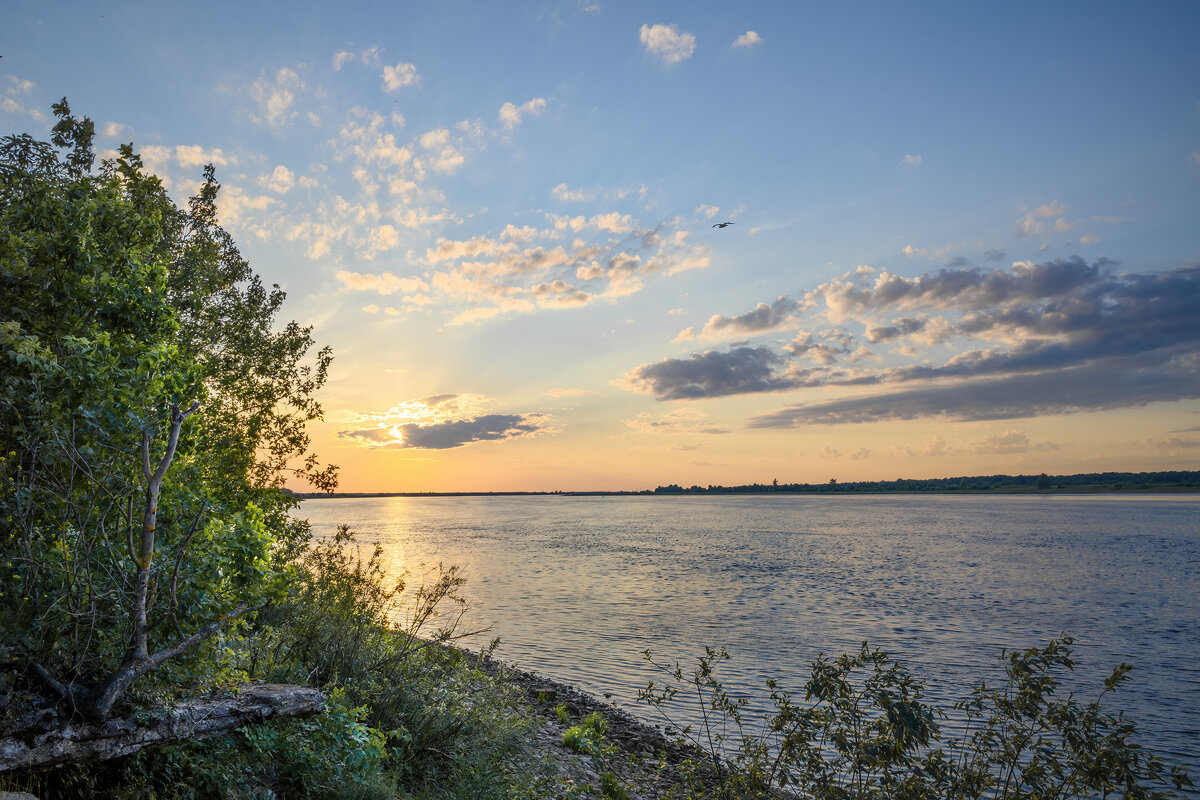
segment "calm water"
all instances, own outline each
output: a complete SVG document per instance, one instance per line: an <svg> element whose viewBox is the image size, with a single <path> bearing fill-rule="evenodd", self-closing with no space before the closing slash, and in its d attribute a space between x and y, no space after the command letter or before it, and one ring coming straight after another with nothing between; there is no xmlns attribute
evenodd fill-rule
<svg viewBox="0 0 1200 800"><path fill-rule="evenodd" d="M501 659L587 689L648 718L649 711L635 702L636 693L654 674L640 657L643 649L689 665L706 644L731 649L727 683L759 700L767 677L798 691L814 656L854 649L866 638L929 680L929 694L948 703L965 696L972 683L999 675L999 649L1041 645L1064 630L1076 637L1082 697L1092 698L1103 677L1122 659L1135 665L1133 685L1114 699L1137 720L1142 740L1198 776L1200 755L1200 497L1192 496L785 496L627 497L400 498L308 500L301 509L321 535L349 523L365 544L381 543L390 569L421 575L423 564L452 563L465 567L474 616L502 638Z"/></svg>

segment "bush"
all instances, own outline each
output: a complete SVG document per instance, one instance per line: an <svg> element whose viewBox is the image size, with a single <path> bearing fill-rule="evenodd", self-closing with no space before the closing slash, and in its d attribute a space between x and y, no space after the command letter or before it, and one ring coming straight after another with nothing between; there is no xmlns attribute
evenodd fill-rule
<svg viewBox="0 0 1200 800"><path fill-rule="evenodd" d="M730 657L726 651L708 649L692 673L647 659L668 676L662 688L651 682L639 697L662 713L682 688L698 698L704 724L698 733L684 727L682 737L710 758L710 765L685 765L685 797L768 798L781 787L800 787L805 796L843 800L938 797L950 800L1119 797L1158 800L1193 784L1181 766L1171 767L1133 741L1135 726L1123 716L1104 712L1101 700L1128 679L1130 665L1118 665L1095 700L1085 704L1056 694L1062 675L1075 667L1071 638L1065 635L1043 647L1001 653L1007 681L992 688L983 683L953 709L967 721L968 736L943 738L938 722L947 713L923 701L924 684L886 654L863 643L859 651L830 659L822 655L813 663L802 703L772 682L767 683L775 710L759 733L749 733L743 717L746 700L731 697L715 674L719 664Z"/></svg>

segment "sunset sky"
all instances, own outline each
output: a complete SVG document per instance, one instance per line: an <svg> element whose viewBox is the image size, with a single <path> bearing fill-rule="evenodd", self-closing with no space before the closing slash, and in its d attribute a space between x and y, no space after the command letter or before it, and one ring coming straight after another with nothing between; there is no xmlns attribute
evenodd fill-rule
<svg viewBox="0 0 1200 800"><path fill-rule="evenodd" d="M66 95L74 112L94 118L101 152L130 140L180 204L194 191L206 161L217 165L221 219L258 273L289 292L285 311L335 350L332 378L321 394L327 418L311 428L317 453L340 466L342 491L590 490L682 485L1200 468L1200 3L647 3L577 0L494 3L52 3L9 0L0 29L0 132L49 136L51 104Z"/></svg>

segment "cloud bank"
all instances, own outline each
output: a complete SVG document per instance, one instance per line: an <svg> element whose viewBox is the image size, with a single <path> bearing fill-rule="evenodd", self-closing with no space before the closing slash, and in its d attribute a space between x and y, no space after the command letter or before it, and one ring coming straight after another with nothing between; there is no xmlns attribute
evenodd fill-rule
<svg viewBox="0 0 1200 800"><path fill-rule="evenodd" d="M910 278L863 268L793 298L781 297L741 315L711 317L701 337L748 336L816 323L830 325L818 331L800 330L787 344L738 345L725 352L713 350L638 366L624 374L622 386L663 400L696 399L820 387L863 387L873 393L784 408L749 420L750 427L765 428L941 417L954 420L994 420L1130 407L1200 397L1200 267L1189 266L1158 272L1117 272L1112 262L1074 257L1037 263L1016 261L1010 269L947 268ZM1045 208L1042 216L1058 213L1059 208Z"/></svg>

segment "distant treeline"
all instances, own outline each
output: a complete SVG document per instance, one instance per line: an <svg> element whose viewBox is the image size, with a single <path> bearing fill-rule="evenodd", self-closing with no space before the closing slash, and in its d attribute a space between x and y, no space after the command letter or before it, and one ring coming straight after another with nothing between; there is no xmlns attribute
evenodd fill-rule
<svg viewBox="0 0 1200 800"><path fill-rule="evenodd" d="M1171 491L1200 489L1200 471L1162 471L1135 473L1121 472L1087 473L1061 476L1041 475L998 475L876 481L841 482L834 478L824 483L779 483L726 486L716 485L683 487L676 484L655 487L653 494L811 493L815 494L846 493L930 492L1010 492L1017 493L1042 491L1093 492L1122 491Z"/></svg>
<svg viewBox="0 0 1200 800"><path fill-rule="evenodd" d="M1062 476L1040 475L998 475L876 481L840 482L834 478L824 483L773 483L729 486L716 485L684 487L674 484L638 491L596 491L404 492L338 493L332 496L340 498L407 497L520 496L563 495L568 496L619 496L642 495L783 493L829 494L915 492L995 492L999 493L1151 491L1200 491L1200 471L1161 471L1137 473L1120 472L1088 473ZM305 499L331 496L323 493L305 493L294 495Z"/></svg>

